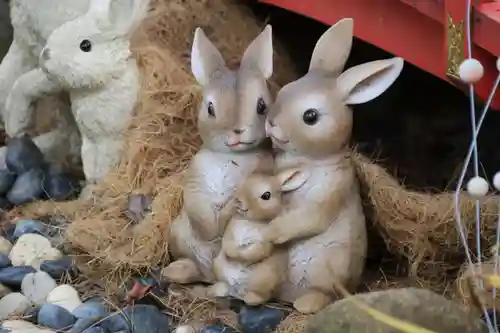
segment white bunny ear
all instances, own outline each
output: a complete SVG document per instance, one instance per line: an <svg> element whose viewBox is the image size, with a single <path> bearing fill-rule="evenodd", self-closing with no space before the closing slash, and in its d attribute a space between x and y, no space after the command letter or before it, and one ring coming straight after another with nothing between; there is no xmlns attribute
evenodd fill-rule
<svg viewBox="0 0 500 333"><path fill-rule="evenodd" d="M90 10L99 13L99 18L104 21L115 34L120 36L125 35L130 35L138 26L147 14L149 7L149 0L91 0Z"/></svg>
<svg viewBox="0 0 500 333"><path fill-rule="evenodd" d="M374 61L353 67L349 69L340 75L337 80L337 86L344 96L344 103L347 105L361 104L372 100L380 95L390 87L399 76L402 70L405 61L402 58L396 57L391 59Z"/></svg>
<svg viewBox="0 0 500 333"><path fill-rule="evenodd" d="M268 79L272 76L273 72L273 50L272 33L272 29L271 25L267 25L264 29L251 43L247 48L243 56L241 63L244 66L248 66L253 67L261 71L261 72L266 79Z"/></svg>
<svg viewBox="0 0 500 333"><path fill-rule="evenodd" d="M294 168L290 168L285 170L278 173L277 177L280 183L280 188L282 192L286 192L295 190L302 186L307 180L310 176L310 174L307 170L303 169Z"/></svg>
<svg viewBox="0 0 500 333"><path fill-rule="evenodd" d="M218 50L207 37L201 28L197 27L195 31L191 54L191 68L192 72L199 84L204 85L208 84L209 81L214 72L227 66L222 56Z"/></svg>
<svg viewBox="0 0 500 333"><path fill-rule="evenodd" d="M353 31L353 18L346 18L339 21L328 29L318 40L312 54L309 71L318 70L316 69L327 71L335 75L339 75L342 71L349 56L352 47Z"/></svg>

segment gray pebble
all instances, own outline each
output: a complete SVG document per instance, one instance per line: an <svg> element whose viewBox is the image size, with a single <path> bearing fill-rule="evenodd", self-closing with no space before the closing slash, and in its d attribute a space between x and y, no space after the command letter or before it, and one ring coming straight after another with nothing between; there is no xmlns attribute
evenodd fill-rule
<svg viewBox="0 0 500 333"><path fill-rule="evenodd" d="M90 332L94 329L93 325L94 326L98 320L91 318L85 318L81 319L78 319L71 329L70 329L68 333L86 333ZM96 327L94 328L98 328L100 327Z"/></svg>
<svg viewBox="0 0 500 333"><path fill-rule="evenodd" d="M68 256L64 256L60 259L54 260L46 260L42 262L39 269L47 273L52 277L56 279L60 279L64 274L70 272L73 266L73 260Z"/></svg>
<svg viewBox="0 0 500 333"><path fill-rule="evenodd" d="M32 220L26 219L21 219L16 223L15 228L13 235L16 238L18 238L25 234L33 233L41 235L45 235L47 232L47 226L41 222L39 221Z"/></svg>
<svg viewBox="0 0 500 333"><path fill-rule="evenodd" d="M12 138L9 142L7 146L5 161L7 168L12 172L19 175L34 168L41 168L44 163L44 158L43 154L40 150L34 143L30 137L26 136L16 138Z"/></svg>
<svg viewBox="0 0 500 333"><path fill-rule="evenodd" d="M2 269L11 266L11 262L7 254L0 253L0 269Z"/></svg>
<svg viewBox="0 0 500 333"><path fill-rule="evenodd" d="M17 177L18 176L7 169L0 169L0 195L3 195L7 193L10 189L14 183Z"/></svg>
<svg viewBox="0 0 500 333"><path fill-rule="evenodd" d="M101 302L94 300L90 300L81 304L72 311L73 316L80 318L98 318L98 319L106 317L110 314L107 310L105 306Z"/></svg>
<svg viewBox="0 0 500 333"><path fill-rule="evenodd" d="M104 320L101 324L101 326L111 332L124 331L131 331L135 333L163 333L169 331L169 321L167 316L159 311L155 306L142 304L139 304L134 306L128 307L122 312L118 312ZM127 319L123 316L125 315Z"/></svg>
<svg viewBox="0 0 500 333"><path fill-rule="evenodd" d="M42 184L44 177L43 170L39 168L34 168L20 175L16 180L11 189L7 194L7 198L12 204L16 205L22 205L36 200L42 197L43 193L43 188Z"/></svg>
<svg viewBox="0 0 500 333"><path fill-rule="evenodd" d="M70 313L65 309L56 305L48 303L45 303L40 309L38 316L38 322L39 324L50 328L56 330L64 330L69 328L76 323L76 318Z"/></svg>
<svg viewBox="0 0 500 333"><path fill-rule="evenodd" d="M27 274L37 272L34 268L30 266L19 266L17 267L8 267L0 270L0 283L10 287L20 288L22 281Z"/></svg>

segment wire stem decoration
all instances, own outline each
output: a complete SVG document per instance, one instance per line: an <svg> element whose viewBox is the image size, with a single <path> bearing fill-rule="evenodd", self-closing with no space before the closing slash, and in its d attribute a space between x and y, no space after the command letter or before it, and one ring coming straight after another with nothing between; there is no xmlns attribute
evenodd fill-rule
<svg viewBox="0 0 500 333"><path fill-rule="evenodd" d="M468 85L470 105L470 113L472 133L472 139L458 182L455 193L455 206L456 226L459 232L460 238L465 250L467 262L472 272L473 276L476 280L481 273L481 262L482 258L481 239L481 203L479 199L487 194L489 190L489 185L486 179L479 175L479 163L477 138L496 91L500 82L500 74L498 75L485 105L480 116L479 120L476 125L476 112L475 103L474 84L482 78L484 74L484 69L481 63L472 57L471 26L471 13L472 7L471 0L466 0L467 5L466 22L465 26L466 30L467 58L460 66L459 71L460 79ZM472 159L474 176L468 182L466 187L469 194L476 197L475 206L475 215L476 249L475 253L476 259L476 265L474 264L471 251L462 221L460 207L460 201L464 179ZM488 315L488 311L482 303L481 305L489 332L494 332L498 333L496 309L493 310L493 319ZM497 225L496 244L500 244L500 201L499 203L499 217ZM494 187L500 191L500 173L497 173L494 178ZM497 272L498 264L498 255L495 255L495 272ZM481 289L485 287L480 282L477 287ZM497 61L497 67L500 72L500 61ZM495 288L493 291L493 297L497 296Z"/></svg>

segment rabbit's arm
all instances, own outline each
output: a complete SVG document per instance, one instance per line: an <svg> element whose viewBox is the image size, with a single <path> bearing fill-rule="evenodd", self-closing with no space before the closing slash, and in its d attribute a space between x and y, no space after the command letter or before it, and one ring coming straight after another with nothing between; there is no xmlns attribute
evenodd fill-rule
<svg viewBox="0 0 500 333"><path fill-rule="evenodd" d="M347 198L352 198L351 193L354 179L347 173L340 176L341 181L333 186L322 198L318 198L313 202L304 202L301 206L292 208L277 217L269 223L264 233L265 239L275 244L282 244L295 239L312 237L325 232L345 205Z"/></svg>
<svg viewBox="0 0 500 333"><path fill-rule="evenodd" d="M23 133L29 125L32 113L31 104L41 97L46 94L53 94L61 91L60 86L48 79L44 72L39 68L30 71L24 74L17 79L9 94L6 101L5 124L5 128L6 132L9 137L14 137Z"/></svg>
<svg viewBox="0 0 500 333"><path fill-rule="evenodd" d="M231 217L230 210L232 200L220 205L214 204L213 196L202 188L206 186L200 176L191 167L186 174L186 185L184 189L184 209L192 224L193 229L195 229L201 238L205 240L212 240L218 237L224 230Z"/></svg>

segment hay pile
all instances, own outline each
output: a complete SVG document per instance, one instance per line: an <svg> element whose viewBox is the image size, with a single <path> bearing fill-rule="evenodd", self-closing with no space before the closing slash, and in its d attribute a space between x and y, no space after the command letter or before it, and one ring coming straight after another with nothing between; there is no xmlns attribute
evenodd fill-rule
<svg viewBox="0 0 500 333"><path fill-rule="evenodd" d="M454 193L429 194L410 191L406 189L384 169L372 161L361 155L354 155L355 162L362 189L366 213L376 229L380 233L390 252L407 260L410 265L410 274L418 283L443 293L452 281L458 276L460 268L465 261L465 255L456 226L455 214ZM499 198L494 196L487 196L481 203L481 232L482 248L487 251L494 245L497 223ZM462 220L470 248L476 249L475 214L474 199L465 193L461 195L460 206Z"/></svg>
<svg viewBox="0 0 500 333"><path fill-rule="evenodd" d="M236 63L252 40L261 32L264 25L257 22L246 8L230 0L190 1L171 1L153 0L151 12L134 37L133 50L140 66L143 77L143 84L140 100L127 141L126 153L121 164L100 184L92 189L96 198L93 202L79 200L67 203L37 203L13 212L15 216L36 217L47 214L59 214L74 222L68 228L67 237L73 248L89 255L85 257L94 272L123 274L157 265L165 259L167 234L171 218L177 215L181 202L180 180L190 158L196 151L200 143L196 128L196 110L200 96L200 91L190 72L189 59L192 39L195 28L201 26L229 63ZM134 225L125 212L130 193L144 193L153 195L152 212L141 223ZM275 57L275 74L271 86L272 90L295 78L292 61L278 51Z"/></svg>

